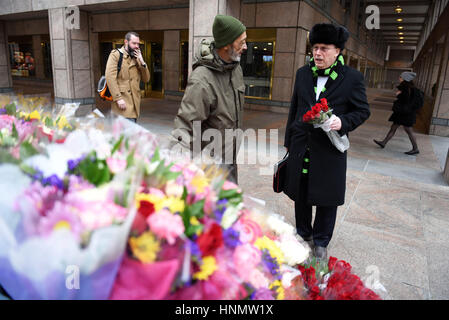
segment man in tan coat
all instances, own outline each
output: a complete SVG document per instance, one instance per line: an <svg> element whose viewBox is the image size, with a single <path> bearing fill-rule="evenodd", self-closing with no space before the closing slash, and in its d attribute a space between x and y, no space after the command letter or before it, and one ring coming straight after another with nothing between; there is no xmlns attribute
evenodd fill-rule
<svg viewBox="0 0 449 320"><path fill-rule="evenodd" d="M147 83L150 79L149 69L142 56L139 46L140 39L138 34L134 32L128 32L125 37L124 44L120 49L113 50L109 56L106 67L105 75L107 84L113 100L112 107L113 112L136 122L140 114L140 104L141 100L140 81ZM118 65L120 57L120 51L123 55L120 72L117 74Z"/></svg>
<svg viewBox="0 0 449 320"><path fill-rule="evenodd" d="M181 148L188 149L195 159L201 151L215 158L221 168L229 172L228 179L234 182L238 182L236 158L242 137L238 129L242 128L245 86L241 67L239 62L243 51L246 50L246 28L240 21L230 16L217 15L214 20L213 29L214 41L210 43L206 40L202 40L196 57L197 61L194 65L177 115L174 121L174 129L172 133L172 147L181 146ZM207 148L214 144L210 153ZM233 132L233 136L226 133Z"/></svg>

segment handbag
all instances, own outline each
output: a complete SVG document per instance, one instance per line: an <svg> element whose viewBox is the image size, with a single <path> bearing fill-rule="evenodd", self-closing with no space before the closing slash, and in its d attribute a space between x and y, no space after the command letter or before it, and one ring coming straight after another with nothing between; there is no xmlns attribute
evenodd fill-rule
<svg viewBox="0 0 449 320"><path fill-rule="evenodd" d="M287 172L287 162L289 153L287 152L282 160L281 160L275 164L274 165L273 184L273 188L274 192L279 193L283 192L285 187L286 178Z"/></svg>

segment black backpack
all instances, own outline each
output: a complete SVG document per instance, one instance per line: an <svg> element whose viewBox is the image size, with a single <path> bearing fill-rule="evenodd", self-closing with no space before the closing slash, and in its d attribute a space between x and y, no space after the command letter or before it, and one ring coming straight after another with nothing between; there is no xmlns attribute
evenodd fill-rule
<svg viewBox="0 0 449 320"><path fill-rule="evenodd" d="M413 99L411 103L411 108L413 111L417 111L418 110L423 106L424 102L424 95L422 91L417 88L414 88L413 91L414 91L413 95L414 93Z"/></svg>
<svg viewBox="0 0 449 320"><path fill-rule="evenodd" d="M101 99L108 101L112 101L113 99L111 94L107 85L105 76L103 75L100 79L97 86L97 91ZM118 49L120 56L117 68L117 78L120 72L123 60L123 53L119 50Z"/></svg>

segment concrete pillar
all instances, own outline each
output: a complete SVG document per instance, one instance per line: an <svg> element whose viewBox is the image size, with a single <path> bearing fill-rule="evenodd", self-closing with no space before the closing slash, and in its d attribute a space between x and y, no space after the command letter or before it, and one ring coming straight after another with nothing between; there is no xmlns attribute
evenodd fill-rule
<svg viewBox="0 0 449 320"><path fill-rule="evenodd" d="M55 104L60 105L67 103L81 103L76 115L81 116L90 112L95 104L94 87L94 81L92 71L91 55L89 39L89 21L86 12L80 12L80 29L76 29L70 30L65 19L65 12L64 8L58 8L54 9L49 9L49 23L52 58Z"/></svg>
<svg viewBox="0 0 449 320"><path fill-rule="evenodd" d="M163 44L164 56L164 68L163 72L164 76L164 92L167 98L171 99L173 97L179 98L179 96L176 96L180 89L180 49L180 30L170 30L168 31L164 31L164 40Z"/></svg>
<svg viewBox="0 0 449 320"><path fill-rule="evenodd" d="M6 26L4 22L0 20L0 93L11 92L13 91L13 87L10 64L8 48L8 42L7 37Z"/></svg>
<svg viewBox="0 0 449 320"><path fill-rule="evenodd" d="M189 75L190 75L194 61L194 56L199 44L202 39L206 39L213 40L212 27L214 18L218 14L231 15L238 19L240 18L240 0L190 0L189 11Z"/></svg>
<svg viewBox="0 0 449 320"><path fill-rule="evenodd" d="M439 71L435 99L431 124L429 132L431 134L442 136L449 137L449 35L446 33L443 50L441 54L440 66Z"/></svg>

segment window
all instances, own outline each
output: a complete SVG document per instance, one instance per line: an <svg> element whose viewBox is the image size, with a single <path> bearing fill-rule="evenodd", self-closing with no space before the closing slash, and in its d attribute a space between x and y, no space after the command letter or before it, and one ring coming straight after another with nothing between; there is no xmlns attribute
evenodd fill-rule
<svg viewBox="0 0 449 320"><path fill-rule="evenodd" d="M247 29L247 50L241 55L241 64L243 72L245 85L245 95L249 97L258 98L271 99L271 93L274 65L275 39L276 29Z"/></svg>
<svg viewBox="0 0 449 320"><path fill-rule="evenodd" d="M33 52L33 48L32 43L28 43L24 42L20 43L15 42L11 42L9 45L11 72L12 76L29 77L35 77L35 60Z"/></svg>

